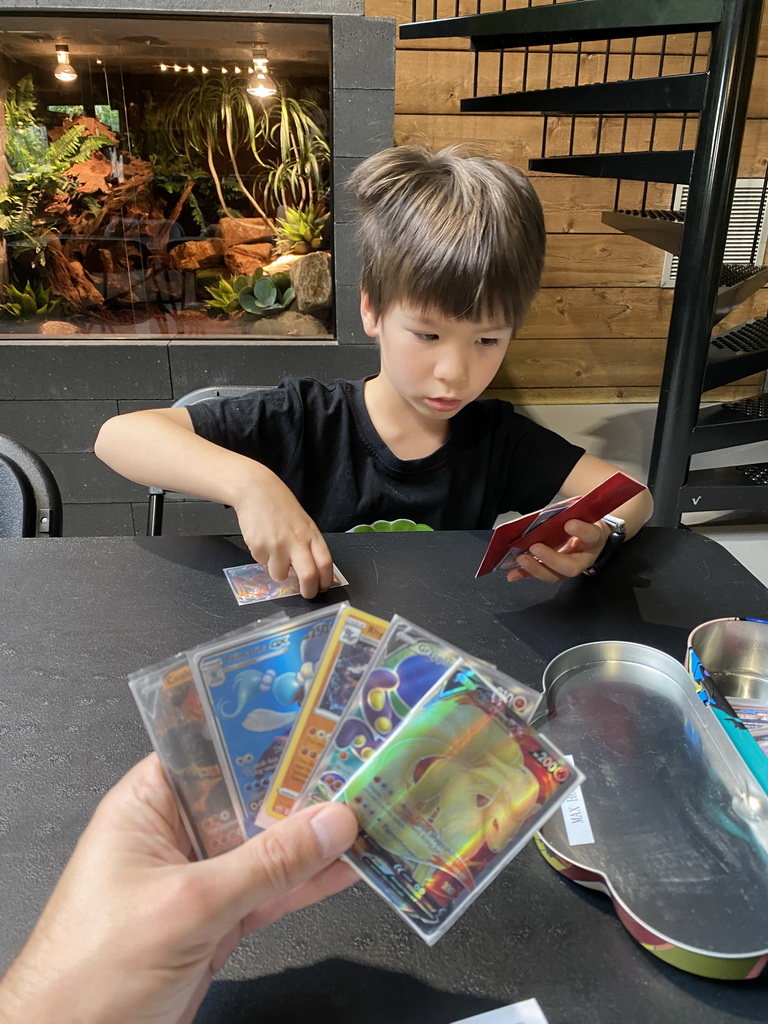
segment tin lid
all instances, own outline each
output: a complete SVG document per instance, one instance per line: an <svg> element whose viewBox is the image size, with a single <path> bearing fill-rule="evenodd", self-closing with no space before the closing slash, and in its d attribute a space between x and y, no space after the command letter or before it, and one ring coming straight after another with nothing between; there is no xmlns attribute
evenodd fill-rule
<svg viewBox="0 0 768 1024"><path fill-rule="evenodd" d="M554 659L543 673L548 717L543 731L587 777L582 787L582 808L590 828L568 832L564 810L556 813L540 830L547 847L559 858L590 876L599 876L620 910L656 938L704 955L726 958L757 956L768 953L768 798L738 755L714 714L698 697L694 682L679 663L664 653L637 644L604 641L571 648Z"/></svg>

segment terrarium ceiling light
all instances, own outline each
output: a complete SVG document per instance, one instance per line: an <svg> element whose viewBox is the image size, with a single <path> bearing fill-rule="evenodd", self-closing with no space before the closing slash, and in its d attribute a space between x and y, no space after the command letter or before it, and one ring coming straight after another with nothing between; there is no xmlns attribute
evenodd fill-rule
<svg viewBox="0 0 768 1024"><path fill-rule="evenodd" d="M250 77L246 90L249 95L259 98L267 98L277 94L277 86L274 80L267 72L267 66L268 62L265 49L253 49L253 66L249 71Z"/></svg>
<svg viewBox="0 0 768 1024"><path fill-rule="evenodd" d="M78 78L77 73L69 62L69 52L68 45L64 44L56 44L55 49L57 61L56 69L54 73L57 80L64 82L73 82Z"/></svg>

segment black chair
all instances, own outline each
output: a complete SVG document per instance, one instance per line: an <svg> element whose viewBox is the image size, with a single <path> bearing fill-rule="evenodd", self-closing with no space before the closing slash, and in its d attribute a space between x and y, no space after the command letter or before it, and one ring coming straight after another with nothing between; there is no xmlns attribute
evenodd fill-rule
<svg viewBox="0 0 768 1024"><path fill-rule="evenodd" d="M197 389L183 396L173 403L173 407L185 407L203 401L222 398L230 398L239 397L258 390L266 390L263 386L233 386L211 386ZM161 536L162 530L165 490L151 486L148 490L148 507L146 536Z"/></svg>
<svg viewBox="0 0 768 1024"><path fill-rule="evenodd" d="M59 537L62 533L62 503L59 488L50 469L38 455L10 436L0 434L0 538L51 536Z"/></svg>

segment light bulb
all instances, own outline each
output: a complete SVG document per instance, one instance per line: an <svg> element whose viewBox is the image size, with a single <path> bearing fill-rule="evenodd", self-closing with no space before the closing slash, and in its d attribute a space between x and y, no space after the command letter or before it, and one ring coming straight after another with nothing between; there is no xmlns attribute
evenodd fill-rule
<svg viewBox="0 0 768 1024"><path fill-rule="evenodd" d="M174 64L173 68L174 72L180 72L181 68L179 64Z"/></svg>
<svg viewBox="0 0 768 1024"><path fill-rule="evenodd" d="M202 64L201 69L201 73L204 74L208 74L209 72L209 68Z"/></svg>
<svg viewBox="0 0 768 1024"><path fill-rule="evenodd" d="M103 63L101 59L97 59L96 62L97 65L102 65L102 63Z"/></svg>
<svg viewBox="0 0 768 1024"><path fill-rule="evenodd" d="M277 93L277 86L273 79L267 74L261 71L256 71L246 90L249 95L261 98L267 98L273 96Z"/></svg>
<svg viewBox="0 0 768 1024"><path fill-rule="evenodd" d="M192 65L187 65L186 69L188 73L193 73L195 69L194 68Z"/></svg>
<svg viewBox="0 0 768 1024"><path fill-rule="evenodd" d="M228 69L226 67L222 67L221 70L222 74L226 74L228 73Z"/></svg>
<svg viewBox="0 0 768 1024"><path fill-rule="evenodd" d="M276 83L267 72L267 58L264 50L253 49L253 68L248 71L253 75L245 91L250 95L261 99L273 96L278 92Z"/></svg>
<svg viewBox="0 0 768 1024"><path fill-rule="evenodd" d="M77 79L77 74L75 70L69 62L69 53L68 46L64 45L56 45L56 51L57 65L54 73L57 80L64 82L71 82Z"/></svg>
<svg viewBox="0 0 768 1024"><path fill-rule="evenodd" d="M164 72L168 70L167 64L161 63L159 67L162 72Z"/></svg>
<svg viewBox="0 0 768 1024"><path fill-rule="evenodd" d="M241 69L240 67L236 65L233 70L235 74L239 74L241 73Z"/></svg>

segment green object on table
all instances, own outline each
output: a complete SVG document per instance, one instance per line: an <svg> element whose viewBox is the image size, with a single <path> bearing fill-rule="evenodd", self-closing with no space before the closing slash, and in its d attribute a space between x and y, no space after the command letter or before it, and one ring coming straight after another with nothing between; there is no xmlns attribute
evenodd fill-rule
<svg viewBox="0 0 768 1024"><path fill-rule="evenodd" d="M362 524L355 527L346 532L353 533L408 532L433 532L432 528L424 524L416 524L412 520L404 519L399 519L391 522L380 520L376 521L372 524Z"/></svg>

